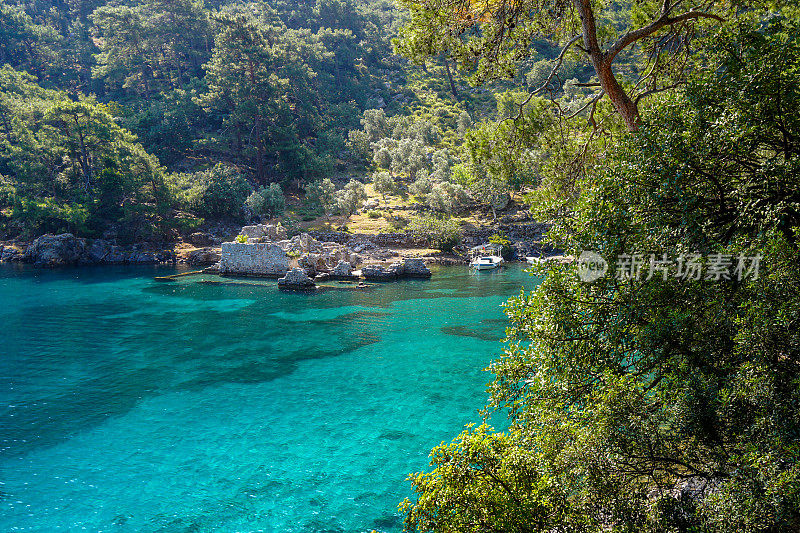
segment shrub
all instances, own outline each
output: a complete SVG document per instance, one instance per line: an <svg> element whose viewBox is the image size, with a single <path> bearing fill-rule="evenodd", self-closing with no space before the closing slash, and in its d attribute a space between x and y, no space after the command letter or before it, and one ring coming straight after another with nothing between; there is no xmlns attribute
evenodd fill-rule
<svg viewBox="0 0 800 533"><path fill-rule="evenodd" d="M376 192L382 195L385 204L386 202L386 196L396 191L396 185L391 175L387 171L382 171L376 173L373 177L373 186Z"/></svg>
<svg viewBox="0 0 800 533"><path fill-rule="evenodd" d="M247 243L248 238L247 237L247 236L239 234L235 239L235 242L240 243Z"/></svg>
<svg viewBox="0 0 800 533"><path fill-rule="evenodd" d="M285 208L285 198L281 188L278 183L273 183L268 186L262 187L258 190L250 194L245 203L252 213L260 217L272 218L281 215Z"/></svg>
<svg viewBox="0 0 800 533"><path fill-rule="evenodd" d="M511 247L511 241L502 232L493 235L488 239L490 244L496 244L501 246L501 255L507 260L511 258L513 251Z"/></svg>
<svg viewBox="0 0 800 533"><path fill-rule="evenodd" d="M370 210L366 212L367 217L371 219L376 219L381 218L382 214L380 211L376 210Z"/></svg>
<svg viewBox="0 0 800 533"><path fill-rule="evenodd" d="M338 207L345 216L349 216L356 212L366 198L366 195L363 184L355 180L351 179L349 183L340 191L336 195Z"/></svg>
<svg viewBox="0 0 800 533"><path fill-rule="evenodd" d="M407 229L414 237L426 240L430 245L439 250L447 252L451 252L456 245L460 244L462 237L459 223L455 220L451 218L440 218L427 216L425 217L413 217Z"/></svg>
<svg viewBox="0 0 800 533"><path fill-rule="evenodd" d="M334 212L337 206L337 200L334 183L328 178L311 183L306 186L306 197L310 203L314 206L321 208L327 217Z"/></svg>
<svg viewBox="0 0 800 533"><path fill-rule="evenodd" d="M425 198L424 203L431 209L438 212L451 213L459 209L468 200L468 195L465 189L461 185L447 182L434 184L430 192Z"/></svg>
<svg viewBox="0 0 800 533"><path fill-rule="evenodd" d="M248 183L234 166L218 164L207 170L194 173L200 184L200 192L196 200L195 211L201 216L207 218L237 218L241 216L244 203L250 191Z"/></svg>

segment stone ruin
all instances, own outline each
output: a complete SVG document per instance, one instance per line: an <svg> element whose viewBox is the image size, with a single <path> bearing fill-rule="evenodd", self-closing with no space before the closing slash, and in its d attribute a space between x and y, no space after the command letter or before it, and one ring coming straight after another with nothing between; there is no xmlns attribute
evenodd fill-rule
<svg viewBox="0 0 800 533"><path fill-rule="evenodd" d="M363 261L362 253L368 253L375 244L356 241L349 242L350 246L336 242L323 242L317 240L307 233L288 238L285 229L279 225L256 225L243 227L240 234L246 238L246 242L237 241L222 243L221 256L218 269L220 274L260 276L282 278L281 286L308 287L307 281L321 274L326 279L357 279L353 272ZM367 265L362 268L362 274L367 280L386 281L412 277L429 278L431 274L423 259L409 258L389 266ZM296 266L292 270L293 263L292 259L296 259ZM299 271L303 271L304 277L299 275Z"/></svg>

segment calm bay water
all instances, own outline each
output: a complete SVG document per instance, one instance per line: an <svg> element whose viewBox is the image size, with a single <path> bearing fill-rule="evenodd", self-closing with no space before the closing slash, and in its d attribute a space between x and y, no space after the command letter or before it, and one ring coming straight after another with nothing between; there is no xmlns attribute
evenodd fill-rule
<svg viewBox="0 0 800 533"><path fill-rule="evenodd" d="M215 276L187 278L176 283L156 283L151 277L174 272L166 269L112 267L49 271L2 266L0 276L0 531L44 531L175 532L204 531L327 532L398 531L402 528L396 505L411 492L406 474L427 468L429 450L443 440L451 440L467 423L478 421L490 375L480 370L499 354L506 321L500 306L506 299L538 283L519 267L470 276L465 267L439 268L432 279L379 285L369 290L330 290L309 294L279 292L274 282L235 280L214 284Z"/></svg>

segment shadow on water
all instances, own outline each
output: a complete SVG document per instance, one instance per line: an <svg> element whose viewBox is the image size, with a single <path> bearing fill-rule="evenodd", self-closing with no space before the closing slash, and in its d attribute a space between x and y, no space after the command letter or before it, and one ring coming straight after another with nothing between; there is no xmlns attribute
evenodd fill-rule
<svg viewBox="0 0 800 533"><path fill-rule="evenodd" d="M498 331L504 331L501 329L509 323L506 319L485 319L475 326L460 325L450 326L442 326L439 331L449 335L476 338L481 340L498 342L504 339L506 335L498 333Z"/></svg>

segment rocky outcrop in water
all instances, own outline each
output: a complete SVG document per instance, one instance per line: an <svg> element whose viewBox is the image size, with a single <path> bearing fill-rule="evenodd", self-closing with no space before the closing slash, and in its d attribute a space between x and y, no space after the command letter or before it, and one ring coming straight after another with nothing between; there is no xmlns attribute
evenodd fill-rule
<svg viewBox="0 0 800 533"><path fill-rule="evenodd" d="M76 238L73 234L65 233L58 235L46 234L37 238L26 251L27 261L39 266L55 267L60 266L74 265L88 262L86 251L86 239Z"/></svg>
<svg viewBox="0 0 800 533"><path fill-rule="evenodd" d="M372 265L364 266L361 271L363 277L369 281L394 281L404 276L404 269L402 263L397 262L388 266Z"/></svg>
<svg viewBox="0 0 800 533"><path fill-rule="evenodd" d="M432 274L430 270L426 265L424 260L420 258L405 258L403 265L403 272L405 277L414 278L430 278Z"/></svg>
<svg viewBox="0 0 800 533"><path fill-rule="evenodd" d="M298 290L307 290L315 288L315 282L311 279L308 276L302 268L296 267L287 272L285 276L278 279L278 287L283 289Z"/></svg>
<svg viewBox="0 0 800 533"><path fill-rule="evenodd" d="M221 254L216 249L210 248L204 248L191 251L186 258L186 263L193 266L203 266L212 265L221 260Z"/></svg>
<svg viewBox="0 0 800 533"><path fill-rule="evenodd" d="M174 252L170 250L147 249L153 244L138 244L126 247L118 245L113 241L102 239L92 239L78 238L68 232L60 235L45 234L34 240L30 245L0 246L0 261L5 262L13 261L31 263L39 267L57 267L79 265L120 264L142 264L173 263L177 260Z"/></svg>

